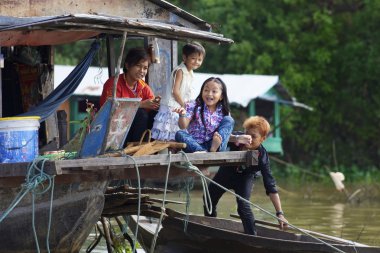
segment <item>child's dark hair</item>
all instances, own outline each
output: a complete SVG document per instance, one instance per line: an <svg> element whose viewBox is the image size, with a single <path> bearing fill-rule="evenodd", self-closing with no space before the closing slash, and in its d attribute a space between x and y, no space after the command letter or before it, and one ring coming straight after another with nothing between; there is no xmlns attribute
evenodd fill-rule
<svg viewBox="0 0 380 253"><path fill-rule="evenodd" d="M197 118L196 117L197 108L200 107L201 118L203 125L205 125L204 114L204 108L205 104L202 98L202 93L205 86L208 82L213 81L221 85L222 93L222 98L224 98L220 101L218 101L217 106L222 105L222 111L224 116L229 115L230 113L229 100L227 94L227 88L225 84L220 78L216 77L211 77L207 79L206 79L202 85L201 88L200 92L195 101L196 101L196 105L195 105L193 113L194 115L193 119Z"/></svg>
<svg viewBox="0 0 380 253"><path fill-rule="evenodd" d="M127 71L126 65L128 65L130 67L137 65L141 60L148 60L150 63L150 56L148 52L143 48L133 48L129 50L125 58L123 69L124 73L128 72Z"/></svg>
<svg viewBox="0 0 380 253"><path fill-rule="evenodd" d="M206 52L203 46L199 43L194 41L194 42L187 43L187 44L183 46L182 50L182 54L186 56L186 57L194 53L197 53L205 57L206 53Z"/></svg>

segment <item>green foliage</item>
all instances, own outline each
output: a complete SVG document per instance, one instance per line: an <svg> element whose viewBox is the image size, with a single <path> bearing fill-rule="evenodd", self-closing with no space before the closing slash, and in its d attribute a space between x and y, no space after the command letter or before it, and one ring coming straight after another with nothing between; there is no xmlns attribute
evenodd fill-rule
<svg viewBox="0 0 380 253"><path fill-rule="evenodd" d="M333 163L332 147L334 142L336 158L341 165L349 167L354 166L380 166L380 142L378 141L380 120L380 90L376 80L379 73L378 62L380 58L380 38L376 30L376 25L380 20L380 3L373 1L354 1L314 2L298 0L221 1L197 0L190 11L212 23L219 23L217 31L234 39L235 43L228 47L220 47L213 45L207 47L207 56L202 72L270 74L280 75L281 81L297 99L314 107L314 112L302 111L295 111L293 116L282 129L285 142L285 151L288 158L297 163L303 162L309 164L316 160L322 164L329 165Z"/></svg>

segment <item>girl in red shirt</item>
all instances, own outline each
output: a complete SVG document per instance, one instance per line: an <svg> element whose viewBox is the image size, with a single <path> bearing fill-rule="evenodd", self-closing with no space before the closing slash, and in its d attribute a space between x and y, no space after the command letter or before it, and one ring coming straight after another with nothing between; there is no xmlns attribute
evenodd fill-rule
<svg viewBox="0 0 380 253"><path fill-rule="evenodd" d="M116 90L116 97L121 98L141 98L140 107L137 112L126 139L126 142L139 141L144 131L152 127L154 115L159 108L160 102L160 96L155 97L153 92L147 83L143 80L145 77L148 71L150 60L150 56L146 50L142 48L133 48L128 51L123 68L124 73L120 74L118 80ZM113 83L115 77L111 77L105 82L100 99L100 107L106 102L107 98L112 97Z"/></svg>

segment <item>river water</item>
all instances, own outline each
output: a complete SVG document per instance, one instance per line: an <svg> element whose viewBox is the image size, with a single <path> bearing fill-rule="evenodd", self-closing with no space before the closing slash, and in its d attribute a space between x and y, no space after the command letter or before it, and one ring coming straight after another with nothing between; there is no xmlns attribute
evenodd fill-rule
<svg viewBox="0 0 380 253"><path fill-rule="evenodd" d="M291 224L297 227L367 244L380 246L380 185L368 186L349 186L346 193L337 191L332 184L324 184L310 183L295 186L285 182L279 183L280 195L284 212L287 219ZM255 184L251 199L253 203L273 213L274 208L266 194L260 178ZM218 208L218 215L225 218L229 217L231 213L236 213L236 204L235 197L228 193L225 193L220 201ZM202 190L192 190L190 193L190 212L199 214L203 214L202 194ZM176 191L167 195L167 199L173 200L184 201L186 194L180 191ZM274 219L258 209L253 208L254 212L256 218L267 221L276 222ZM181 211L185 210L184 205L176 204L169 204L165 206ZM107 252L104 242L92 252L99 253L103 253ZM349 202L347 196L352 196ZM157 194L156 198L163 198Z"/></svg>

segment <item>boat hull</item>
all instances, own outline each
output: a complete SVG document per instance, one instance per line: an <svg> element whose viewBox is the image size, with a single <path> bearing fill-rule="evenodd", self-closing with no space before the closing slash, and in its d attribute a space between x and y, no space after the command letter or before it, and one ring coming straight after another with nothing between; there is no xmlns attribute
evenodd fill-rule
<svg viewBox="0 0 380 253"><path fill-rule="evenodd" d="M185 217L181 214L169 212L169 216L165 217L160 230L155 248L155 253L228 253L233 252L246 253L292 253L296 252L321 253L327 253L338 252L337 250L308 236L257 226L258 236L252 236L243 233L242 223L232 220L190 215L187 223L186 232L184 231ZM353 246L346 243L341 243L324 240L330 245L346 253L356 252L367 253L380 253L380 248L367 246ZM150 249L154 231L152 224L148 227L140 223L139 230L138 240L145 250Z"/></svg>
<svg viewBox="0 0 380 253"><path fill-rule="evenodd" d="M51 226L48 230L50 207L50 191L40 195L36 195L34 203L34 224L39 246L41 252L47 252L46 240L49 232L49 244L50 252L78 252L100 216L104 205L104 192L108 182L106 181L98 181L94 182L82 182L59 184L55 184L52 207ZM32 197L29 192L14 209L0 224L0 252L4 253L13 252L21 252L25 253L34 252L38 252L33 230L33 216ZM20 187L0 187L0 213L4 212L20 190Z"/></svg>

